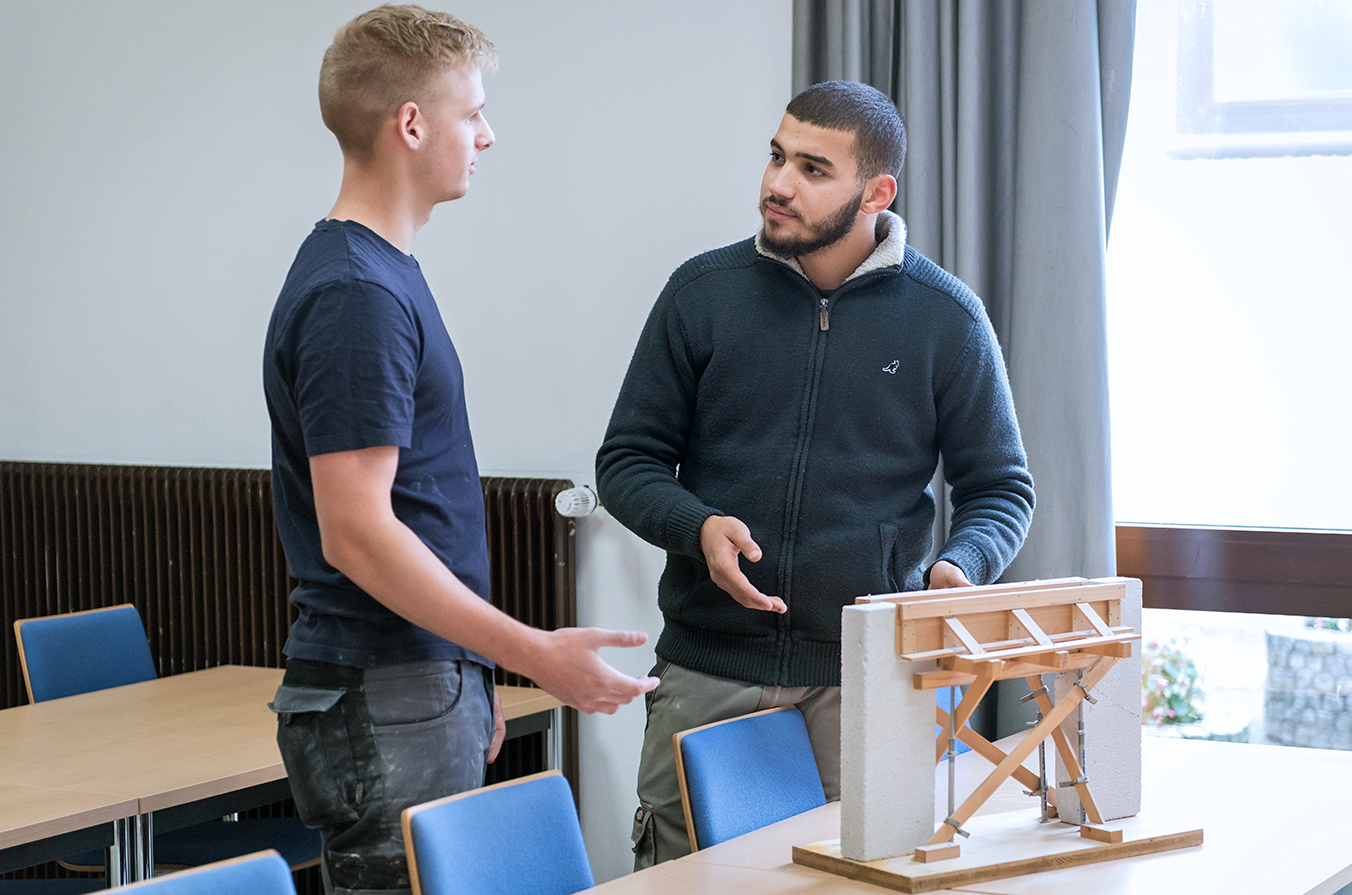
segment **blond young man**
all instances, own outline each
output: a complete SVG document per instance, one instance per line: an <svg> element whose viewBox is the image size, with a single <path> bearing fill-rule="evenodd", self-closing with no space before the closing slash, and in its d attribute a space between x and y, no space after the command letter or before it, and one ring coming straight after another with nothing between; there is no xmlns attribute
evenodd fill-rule
<svg viewBox="0 0 1352 895"><path fill-rule="evenodd" d="M279 718L278 738L301 818L322 831L325 889L332 893L405 892L410 886L398 818L404 807L479 786L505 728L492 685L493 662L518 671L579 710L610 712L656 686L656 679L623 676L598 658L599 647L641 645L645 634L573 628L547 632L524 626L490 606L482 493L467 420L459 360L417 262L409 252L435 205L465 196L479 154L495 142L485 118L481 69L496 62L494 48L480 31L446 14L410 6L381 6L340 28L320 67L320 111L343 151L344 171L337 202L302 245L279 296L266 339L263 380L273 431L273 485L278 527L297 586L290 597L300 612L286 644L287 670L272 706Z"/></svg>

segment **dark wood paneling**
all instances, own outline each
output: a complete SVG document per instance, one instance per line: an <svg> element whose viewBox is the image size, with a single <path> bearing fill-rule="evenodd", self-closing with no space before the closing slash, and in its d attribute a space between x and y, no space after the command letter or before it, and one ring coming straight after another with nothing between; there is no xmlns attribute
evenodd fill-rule
<svg viewBox="0 0 1352 895"><path fill-rule="evenodd" d="M1146 607L1340 618L1352 617L1352 532L1127 525L1117 525L1117 574L1142 579Z"/></svg>
<svg viewBox="0 0 1352 895"><path fill-rule="evenodd" d="M282 648L294 614L286 597L292 587L274 524L269 470L0 462L0 708L27 701L11 625L15 619L132 603L141 611L159 674L166 675L226 664L282 667ZM554 512L555 495L574 484L564 479L483 478L494 604L526 623L548 629L576 624L575 522ZM544 769L544 735L532 734L509 742L490 772L490 780L506 779ZM577 714L572 709L564 711L563 771L577 791ZM297 877L303 894L319 887L317 872L304 871ZM524 683L499 669L499 682Z"/></svg>

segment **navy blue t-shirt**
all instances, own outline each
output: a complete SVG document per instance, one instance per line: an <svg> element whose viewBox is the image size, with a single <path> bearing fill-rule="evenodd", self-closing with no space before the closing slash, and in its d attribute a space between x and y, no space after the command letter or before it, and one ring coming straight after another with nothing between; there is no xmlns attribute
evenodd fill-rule
<svg viewBox="0 0 1352 895"><path fill-rule="evenodd" d="M301 246L276 303L267 334L264 356L264 390L272 423L273 493L277 524L290 572L300 582L290 596L300 611L285 647L286 656L360 667L433 659L471 659L492 667L489 661L400 618L327 563L322 554L308 459L313 455L379 446L399 446L399 463L391 494L393 510L467 587L487 600L489 581L483 497L468 424L459 359L417 262L362 225L346 221L321 221Z"/></svg>

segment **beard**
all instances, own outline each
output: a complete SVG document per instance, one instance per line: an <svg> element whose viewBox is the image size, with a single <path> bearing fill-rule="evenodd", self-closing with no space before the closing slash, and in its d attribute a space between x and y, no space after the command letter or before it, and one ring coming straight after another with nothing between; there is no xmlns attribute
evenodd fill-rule
<svg viewBox="0 0 1352 895"><path fill-rule="evenodd" d="M808 231L805 235L778 237L771 235L764 223L765 206L771 203L786 207L784 203L777 202L769 196L762 200L760 208L763 220L760 236L762 246L772 253L788 257L798 257L811 254L840 242L851 230L857 218L865 190L861 187L858 194L824 219L817 222L809 222L800 218L801 222Z"/></svg>

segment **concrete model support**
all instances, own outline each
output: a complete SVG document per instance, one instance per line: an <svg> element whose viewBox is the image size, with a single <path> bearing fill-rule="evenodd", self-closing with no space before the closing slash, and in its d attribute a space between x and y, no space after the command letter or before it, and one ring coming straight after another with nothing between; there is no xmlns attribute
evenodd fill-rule
<svg viewBox="0 0 1352 895"><path fill-rule="evenodd" d="M1060 727L1072 745L1078 745L1081 726L1084 730L1083 762L1090 790L1105 822L1137 815L1140 811L1142 794L1141 724L1141 647L1136 643L1132 657L1119 659L1092 691L1095 702L1084 701ZM1126 594L1121 603L1121 619L1114 624L1127 625L1140 632L1142 621L1142 584L1140 580L1127 578L1106 578L1087 582L1091 584L1126 582ZM1077 825L1082 820L1079 795L1073 786L1059 786L1070 781L1069 773L1058 754L1056 764L1060 820ZM1059 703L1076 684L1080 672L1070 671L1055 675L1054 700Z"/></svg>
<svg viewBox="0 0 1352 895"><path fill-rule="evenodd" d="M934 832L934 784L935 696L932 690L916 690L913 674L934 670L934 661L910 662L897 656L896 607L888 603L845 606L842 620L841 855L855 861L872 861L908 854L928 841Z"/></svg>

